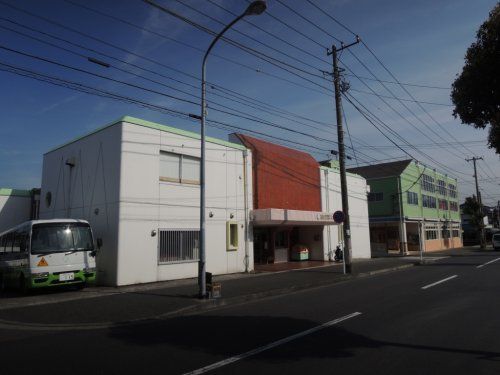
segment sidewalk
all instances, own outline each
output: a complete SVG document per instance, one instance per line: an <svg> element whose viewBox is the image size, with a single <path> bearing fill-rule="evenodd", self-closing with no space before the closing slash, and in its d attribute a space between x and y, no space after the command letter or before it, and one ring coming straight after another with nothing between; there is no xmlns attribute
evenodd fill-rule
<svg viewBox="0 0 500 375"><path fill-rule="evenodd" d="M222 299L200 300L196 298L198 282L194 279L115 288L101 287L88 288L81 291L63 291L56 293L37 294L24 297L8 297L0 299L0 325L15 324L40 325L56 327L73 326L95 328L135 322L204 311L220 306L236 304L259 299L332 284L355 278L412 267L418 260L412 258L379 258L353 261L353 275L344 275L341 262L327 266L274 273L255 273L214 276L214 280L222 284Z"/></svg>

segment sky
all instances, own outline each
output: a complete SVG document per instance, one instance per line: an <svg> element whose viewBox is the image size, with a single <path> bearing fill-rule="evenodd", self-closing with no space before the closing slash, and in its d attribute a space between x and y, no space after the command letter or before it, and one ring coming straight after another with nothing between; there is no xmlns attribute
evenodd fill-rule
<svg viewBox="0 0 500 375"><path fill-rule="evenodd" d="M320 161L331 157L330 150L337 150L336 121L331 79L332 57L327 54L329 48L354 42L356 33L363 42L340 52L340 65L343 79L350 85L346 95L357 108L344 98L343 105L349 135L346 139L349 166L372 164L389 160L413 158L458 180L459 195L463 198L475 192L472 164L464 159L476 156L484 158L476 163L483 203L495 206L500 198L500 167L498 155L486 146L487 130L478 130L463 124L452 116L450 85L463 66L465 52L496 2L492 0L379 0L269 0L266 12L259 16L246 17L226 33L228 41L220 40L209 57L207 66L209 135L223 139L231 132L242 132L309 152ZM43 154L52 148L126 115L198 132L200 122L189 119L188 114L199 114L201 63L204 52L213 38L206 30L218 32L248 6L247 0L156 0L160 4L200 26L201 30L140 0L0 0L0 162L0 187L27 189L40 186ZM106 66L89 62L88 57L104 62Z"/></svg>

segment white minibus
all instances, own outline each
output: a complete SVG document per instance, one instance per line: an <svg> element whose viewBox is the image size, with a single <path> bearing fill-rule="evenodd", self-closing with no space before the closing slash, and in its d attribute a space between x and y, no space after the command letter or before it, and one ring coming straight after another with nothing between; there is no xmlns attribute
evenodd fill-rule
<svg viewBox="0 0 500 375"><path fill-rule="evenodd" d="M30 289L73 284L83 286L90 282L94 282L96 277L96 249L91 228L88 222L84 220L66 219L52 219L50 220L34 220L23 223L0 234L0 290L6 287L16 287L25 292ZM98 244L100 248L100 240Z"/></svg>

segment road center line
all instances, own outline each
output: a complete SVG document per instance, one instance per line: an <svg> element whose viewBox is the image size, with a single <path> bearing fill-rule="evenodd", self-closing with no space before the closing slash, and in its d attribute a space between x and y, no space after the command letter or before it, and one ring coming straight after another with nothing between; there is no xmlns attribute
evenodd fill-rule
<svg viewBox="0 0 500 375"><path fill-rule="evenodd" d="M262 352L284 344L302 337L332 326L348 319L361 315L361 312L354 312L354 313L335 319L315 327L281 339L268 344L246 352L195 370L186 373L183 375L195 375L202 374L233 363L251 356L258 354Z"/></svg>
<svg viewBox="0 0 500 375"><path fill-rule="evenodd" d="M454 275L449 277L425 286L420 289L422 289L424 290L434 286L450 280L455 278L459 276L458 275Z"/></svg>
<svg viewBox="0 0 500 375"><path fill-rule="evenodd" d="M483 264L477 266L476 268L481 268L487 265L497 261L500 260L500 258L495 258L497 259L494 259L490 261Z"/></svg>

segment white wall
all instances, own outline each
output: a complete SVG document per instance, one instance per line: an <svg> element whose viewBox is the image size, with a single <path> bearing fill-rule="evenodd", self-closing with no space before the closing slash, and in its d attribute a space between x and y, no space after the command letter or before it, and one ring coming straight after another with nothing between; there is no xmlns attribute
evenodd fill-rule
<svg viewBox="0 0 500 375"><path fill-rule="evenodd" d="M71 218L88 220L92 226L95 238L103 238L103 246L97 258L99 284L115 285L117 278L116 260L118 256L118 227L121 133L121 126L114 125L63 146L44 155L40 204L40 219L59 218ZM49 191L52 196L51 204L47 205L46 198ZM74 167L67 166L66 161L74 160Z"/></svg>
<svg viewBox="0 0 500 375"><path fill-rule="evenodd" d="M0 233L26 221L30 220L31 206L31 197L27 196L11 195L12 194L4 195L0 194Z"/></svg>
<svg viewBox="0 0 500 375"><path fill-rule="evenodd" d="M151 127L125 122L120 122L48 153L44 157L41 199L41 218L69 217L89 220L97 237L103 238L104 247L98 257L99 282L108 285L123 285L193 277L197 276L197 261L179 264L158 265L158 235L152 237L152 232L161 229L199 229L199 185L194 185L160 181L159 166L160 151L200 157L200 140L191 137L161 130L158 126ZM224 145L207 142L206 189L207 224L206 229L206 270L215 274L221 274L245 271L245 227L243 157L245 151ZM229 219L239 223L239 248L235 251L226 251L226 223ZM248 175L249 208L252 208L251 157L250 152L247 161ZM253 242L249 243L248 270L253 269ZM45 204L45 198L48 191L53 195L50 207ZM76 165L71 169L65 162L73 157Z"/></svg>
<svg viewBox="0 0 500 375"><path fill-rule="evenodd" d="M120 193L120 255L118 261L118 285L150 282L192 277L197 276L197 261L189 263L158 265L158 236L151 237L152 230L165 229L199 229L199 185L194 185L159 181L159 161L160 151L200 157L200 140L192 138L124 122L123 127ZM209 142L205 145L207 149L206 178L206 270L215 274L221 274L245 271L244 225L245 221L243 185L243 150L234 149L230 147ZM226 251L226 224L228 220L237 221L239 225L239 247L237 251ZM249 270L253 268L253 252L249 251ZM248 159L249 176L251 176L251 155ZM209 212L213 212L213 217L209 217ZM254 246L250 242L250 250ZM248 205L252 205L251 198Z"/></svg>
<svg viewBox="0 0 500 375"><path fill-rule="evenodd" d="M347 177L349 210L350 218L351 234L352 258L371 258L370 250L369 227L367 196L367 187L366 180L360 176L355 176L349 173ZM322 211L333 212L338 210L342 211L342 206L340 188L340 175L338 169L321 168L320 172L321 178ZM328 254L329 250L334 252L339 242L339 231L337 226L325 227L323 235L324 243L325 260L328 259Z"/></svg>

